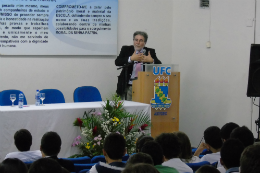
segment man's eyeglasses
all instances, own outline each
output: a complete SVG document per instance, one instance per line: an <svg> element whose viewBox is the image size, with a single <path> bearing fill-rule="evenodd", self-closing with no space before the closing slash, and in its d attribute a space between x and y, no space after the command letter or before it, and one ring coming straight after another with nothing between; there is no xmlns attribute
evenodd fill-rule
<svg viewBox="0 0 260 173"><path fill-rule="evenodd" d="M134 38L134 42L138 42L143 43L145 41L141 39L140 40L136 39L135 39Z"/></svg>

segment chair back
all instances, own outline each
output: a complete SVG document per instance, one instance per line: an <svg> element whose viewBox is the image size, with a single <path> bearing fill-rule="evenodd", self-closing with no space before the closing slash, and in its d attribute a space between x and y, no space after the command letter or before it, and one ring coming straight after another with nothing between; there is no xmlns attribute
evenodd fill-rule
<svg viewBox="0 0 260 173"><path fill-rule="evenodd" d="M202 161L204 162L192 163L185 163L191 168L192 168L193 171L196 172L198 168L199 169L201 166L205 165L209 165L211 164L207 161Z"/></svg>
<svg viewBox="0 0 260 173"><path fill-rule="evenodd" d="M60 91L56 89L44 89L39 91L41 92L39 93L45 93L45 99L43 101L44 104L50 104L61 103L65 103L65 99L64 96L61 91ZM42 103L42 101L39 102Z"/></svg>
<svg viewBox="0 0 260 173"><path fill-rule="evenodd" d="M19 97L19 95L21 91L20 90L16 90L10 89L12 90L4 90L0 92L0 106L10 106L12 105L12 101L10 99L10 94L16 94L16 100L14 101L14 105L18 105ZM27 101L25 95L24 96L24 105L27 105Z"/></svg>
<svg viewBox="0 0 260 173"><path fill-rule="evenodd" d="M87 156L83 156L85 157L71 158L61 158L63 159L72 161L74 164L90 164L91 162L91 158Z"/></svg>
<svg viewBox="0 0 260 173"><path fill-rule="evenodd" d="M89 102L102 101L101 95L99 91L96 87L90 86L81 86L83 87L79 87L74 90L74 95L73 93L74 98L74 102Z"/></svg>
<svg viewBox="0 0 260 173"><path fill-rule="evenodd" d="M100 156L95 156L91 159L91 163L98 163L99 161L102 162L106 163L105 156L103 155L98 155Z"/></svg>

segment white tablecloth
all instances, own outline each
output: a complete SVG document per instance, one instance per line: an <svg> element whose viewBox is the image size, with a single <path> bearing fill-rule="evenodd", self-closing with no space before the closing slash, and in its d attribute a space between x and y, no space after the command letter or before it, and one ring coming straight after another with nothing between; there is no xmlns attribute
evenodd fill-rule
<svg viewBox="0 0 260 173"><path fill-rule="evenodd" d="M85 102L83 103L75 103L53 104L47 104L44 106L40 106L30 105L21 109L17 107L4 106L0 106L0 162L4 159L7 153L17 151L17 149L14 144L13 136L16 131L23 128L28 129L31 133L33 137L33 142L30 150L35 150L40 149L40 142L43 134L49 131L54 131L58 133L62 139L62 143L61 150L58 157L68 157L78 152L77 147L70 147L75 137L77 137L80 133L79 127L72 126L75 119L83 116L84 112L93 109L99 110L103 111L102 106L105 102ZM149 104L138 103L136 102L124 101L124 108L129 112L134 112L142 110L146 112L150 115L151 113L151 108Z"/></svg>

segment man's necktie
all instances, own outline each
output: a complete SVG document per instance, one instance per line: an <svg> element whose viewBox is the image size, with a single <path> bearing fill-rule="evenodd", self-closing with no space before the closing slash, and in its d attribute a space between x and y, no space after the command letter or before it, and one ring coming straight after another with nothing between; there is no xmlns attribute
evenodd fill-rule
<svg viewBox="0 0 260 173"><path fill-rule="evenodd" d="M135 70L135 77L139 76L138 75L138 72L142 70L142 66L140 62L139 61L136 65ZM135 53L139 54L141 52L139 51Z"/></svg>

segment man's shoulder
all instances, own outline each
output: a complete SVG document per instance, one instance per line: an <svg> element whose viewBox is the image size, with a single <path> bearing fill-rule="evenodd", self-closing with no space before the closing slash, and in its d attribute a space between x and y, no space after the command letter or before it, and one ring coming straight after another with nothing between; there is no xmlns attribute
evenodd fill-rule
<svg viewBox="0 0 260 173"><path fill-rule="evenodd" d="M42 157L41 152L40 150L37 150L33 151L29 151L19 152L21 151L17 152L12 152L7 154L5 158L5 159L8 158L17 158L23 161L24 162L34 161L37 160Z"/></svg>
<svg viewBox="0 0 260 173"><path fill-rule="evenodd" d="M95 167L98 173L121 173L121 172L124 168L125 167L125 163L120 162L118 163L108 164L101 162L100 162L96 164Z"/></svg>

